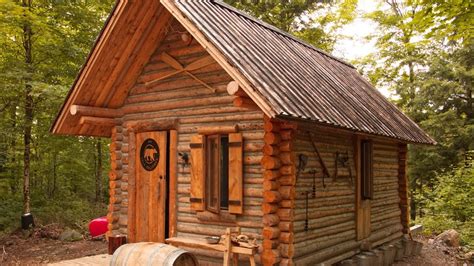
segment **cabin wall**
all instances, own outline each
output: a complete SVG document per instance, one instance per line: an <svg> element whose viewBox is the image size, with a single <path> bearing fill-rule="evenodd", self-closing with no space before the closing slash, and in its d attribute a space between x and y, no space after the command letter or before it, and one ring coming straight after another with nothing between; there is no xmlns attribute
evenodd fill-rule
<svg viewBox="0 0 474 266"><path fill-rule="evenodd" d="M112 234L118 233L127 234L127 219L128 205L127 199L128 183L128 168L128 158L135 155L128 153L129 140L126 125L133 123L158 122L178 118L177 128L178 138L177 153L190 155L190 139L203 126L221 126L238 125L238 131L243 134L244 207L242 215L236 215L233 222L206 221L198 219L196 212L190 209L190 164L185 162L179 154L169 154L177 158L177 197L176 202L177 220L176 237L202 237L212 235L223 235L227 227L240 226L243 233L262 241L262 207L263 197L261 160L264 143L263 114L260 110L252 110L233 106L234 97L227 94L226 85L233 79L216 63L191 71L194 76L217 91L213 91L185 73L170 76L163 80L146 86L145 83L176 71L161 60L160 56L164 51L185 66L209 55L195 40L183 42L181 35L185 31L175 20L171 25L167 36L144 68L135 85L131 90L124 106L125 116L121 119L122 125L114 129L112 149L116 166L112 173L116 181L111 182L111 222ZM210 262L221 262L222 253L197 250L191 250Z"/></svg>
<svg viewBox="0 0 474 266"><path fill-rule="evenodd" d="M402 236L400 214L398 187L398 143L374 139L373 146L374 158L374 198L371 202L371 233L368 239L356 241L356 217L355 212L356 170L354 162L354 135L340 131L321 129L316 129L300 123L294 142L293 149L297 167L300 153L308 156L308 162L305 170L297 174L294 225L294 251L293 261L298 265L305 265L317 263L333 263L349 257L359 252L360 242L367 241L377 246ZM346 168L338 167L338 175L335 179L335 164L336 152L343 153L348 153L350 170ZM323 171L310 139L308 132L312 132L314 141L329 172L331 178L325 178L323 187ZM317 191L313 199L313 177L312 170L316 170L315 186ZM306 212L308 215L308 228L305 232ZM306 193L308 193L308 201L306 209Z"/></svg>

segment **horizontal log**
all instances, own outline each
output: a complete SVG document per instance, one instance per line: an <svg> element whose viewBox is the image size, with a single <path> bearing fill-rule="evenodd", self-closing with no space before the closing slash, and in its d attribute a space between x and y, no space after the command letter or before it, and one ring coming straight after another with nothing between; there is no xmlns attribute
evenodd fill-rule
<svg viewBox="0 0 474 266"><path fill-rule="evenodd" d="M280 188L280 185L278 181L274 181L266 180L263 182L263 189L264 191L277 190Z"/></svg>
<svg viewBox="0 0 474 266"><path fill-rule="evenodd" d="M279 158L278 157L270 156L265 155L262 159L261 164L263 168L268 170L277 169L281 167L281 162Z"/></svg>
<svg viewBox="0 0 474 266"><path fill-rule="evenodd" d="M82 116L79 123L82 125L86 125L84 124L91 125L108 127L113 127L119 124L114 118L95 117L89 116Z"/></svg>
<svg viewBox="0 0 474 266"><path fill-rule="evenodd" d="M244 97L235 97L237 98L233 99L233 105L240 108L244 108L252 110L259 110L259 108L250 98Z"/></svg>
<svg viewBox="0 0 474 266"><path fill-rule="evenodd" d="M282 257L285 258L291 258L294 254L294 246L291 242L291 244L281 243L279 246L279 250ZM281 266L281 263L280 264Z"/></svg>
<svg viewBox="0 0 474 266"><path fill-rule="evenodd" d="M70 110L69 110L71 115L76 116L74 115L87 116L97 117L110 118L119 118L123 116L124 112L120 109L116 109L97 107L91 106L75 105L71 105Z"/></svg>
<svg viewBox="0 0 474 266"><path fill-rule="evenodd" d="M247 95L239 85L236 81L232 81L227 84L227 92L229 95L236 96L248 97Z"/></svg>
<svg viewBox="0 0 474 266"><path fill-rule="evenodd" d="M211 126L199 127L198 129L198 133L203 135L218 134L223 134L234 133L238 131L238 129L237 125L234 125L230 126Z"/></svg>
<svg viewBox="0 0 474 266"><path fill-rule="evenodd" d="M281 152L279 155L281 161L283 165L292 165L293 163L293 156L291 152Z"/></svg>
<svg viewBox="0 0 474 266"><path fill-rule="evenodd" d="M281 221L278 225L281 231L284 232L292 232L294 228L294 223L290 221Z"/></svg>
<svg viewBox="0 0 474 266"><path fill-rule="evenodd" d="M270 203L277 203L282 200L281 194L277 191L264 191L263 196L265 202Z"/></svg>
<svg viewBox="0 0 474 266"><path fill-rule="evenodd" d="M278 239L264 239L262 243L263 250L264 249L276 249L280 243Z"/></svg>
<svg viewBox="0 0 474 266"><path fill-rule="evenodd" d="M279 171L280 170L273 170L269 169L264 171L263 176L264 180L277 180L281 175Z"/></svg>
<svg viewBox="0 0 474 266"><path fill-rule="evenodd" d="M264 214L262 221L264 226L275 226L279 224L280 222L280 218L275 214L266 214L265 216Z"/></svg>
<svg viewBox="0 0 474 266"><path fill-rule="evenodd" d="M277 239L280 235L280 229L277 227L264 227L262 233L264 239Z"/></svg>
<svg viewBox="0 0 474 266"><path fill-rule="evenodd" d="M281 243L292 244L294 241L295 237L293 232L281 232L279 238L279 239Z"/></svg>
<svg viewBox="0 0 474 266"><path fill-rule="evenodd" d="M278 133L270 132L266 132L264 136L264 140L266 144L275 145L280 143L280 137Z"/></svg>
<svg viewBox="0 0 474 266"><path fill-rule="evenodd" d="M295 187L293 186L280 186L278 191L279 191L282 197L282 199L294 199L295 195Z"/></svg>
<svg viewBox="0 0 474 266"><path fill-rule="evenodd" d="M271 132L278 133L280 130L280 124L278 123L266 121L264 124L264 128L265 132Z"/></svg>
<svg viewBox="0 0 474 266"><path fill-rule="evenodd" d="M278 263L281 261L281 257L278 250L274 249L270 250L264 250L261 256L261 258L263 265L273 265Z"/></svg>
<svg viewBox="0 0 474 266"><path fill-rule="evenodd" d="M264 214L267 214L276 213L276 212L278 209L278 204L267 203L263 203L262 206L262 210Z"/></svg>
<svg viewBox="0 0 474 266"><path fill-rule="evenodd" d="M279 146L275 145L265 144L263 147L263 153L266 155L272 156L276 156L280 154Z"/></svg>

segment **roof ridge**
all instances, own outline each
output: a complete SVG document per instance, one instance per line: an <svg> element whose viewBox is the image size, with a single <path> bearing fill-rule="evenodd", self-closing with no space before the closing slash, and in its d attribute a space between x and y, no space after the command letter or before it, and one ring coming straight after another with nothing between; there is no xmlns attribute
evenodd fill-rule
<svg viewBox="0 0 474 266"><path fill-rule="evenodd" d="M353 65L347 62L342 59L328 53L306 42L295 36L276 27L272 25L254 17L226 3L221 0L210 0L210 2L214 3L235 13L251 21L276 33L280 34L313 50L350 67L356 69Z"/></svg>

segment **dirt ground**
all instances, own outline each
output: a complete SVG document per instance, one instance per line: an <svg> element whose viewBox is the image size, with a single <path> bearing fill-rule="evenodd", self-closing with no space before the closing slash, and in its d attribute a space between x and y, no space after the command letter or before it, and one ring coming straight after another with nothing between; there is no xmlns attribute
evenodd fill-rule
<svg viewBox="0 0 474 266"><path fill-rule="evenodd" d="M473 263L462 259L463 254L459 250L455 248L450 248L443 245L435 244L428 244L428 238L421 236L416 236L415 240L423 243L424 245L420 255L405 258L398 262L393 265L396 266L407 266L430 265L465 265L467 266L474 265Z"/></svg>
<svg viewBox="0 0 474 266"><path fill-rule="evenodd" d="M86 239L74 242L65 242L58 240L48 238L38 232L34 233L29 237L25 237L21 231L9 235L0 239L0 265L42 265L55 262L107 253L107 243L103 240L88 240ZM416 237L416 240L424 243L423 249L420 256L406 258L396 263L396 266L440 265L474 265L472 262L463 261L458 259L462 255L455 248L449 248L435 244L428 244L428 239L423 237Z"/></svg>
<svg viewBox="0 0 474 266"><path fill-rule="evenodd" d="M107 243L103 240L83 240L72 242L65 242L55 239L45 238L40 235L34 234L29 237L25 237L21 231L20 231L0 239L0 265L42 265L54 262L88 256L107 253Z"/></svg>

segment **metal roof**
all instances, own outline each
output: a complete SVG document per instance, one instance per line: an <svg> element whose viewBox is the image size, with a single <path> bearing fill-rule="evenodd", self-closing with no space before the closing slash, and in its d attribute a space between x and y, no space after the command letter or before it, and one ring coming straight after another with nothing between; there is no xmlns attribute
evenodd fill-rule
<svg viewBox="0 0 474 266"><path fill-rule="evenodd" d="M437 143L379 92L349 64L326 53L270 25L256 19L220 1L196 1L176 0L176 6L208 39L245 78L253 85L255 90L264 98L280 118L311 120L323 124L362 132L390 137L410 142L432 144Z"/></svg>

